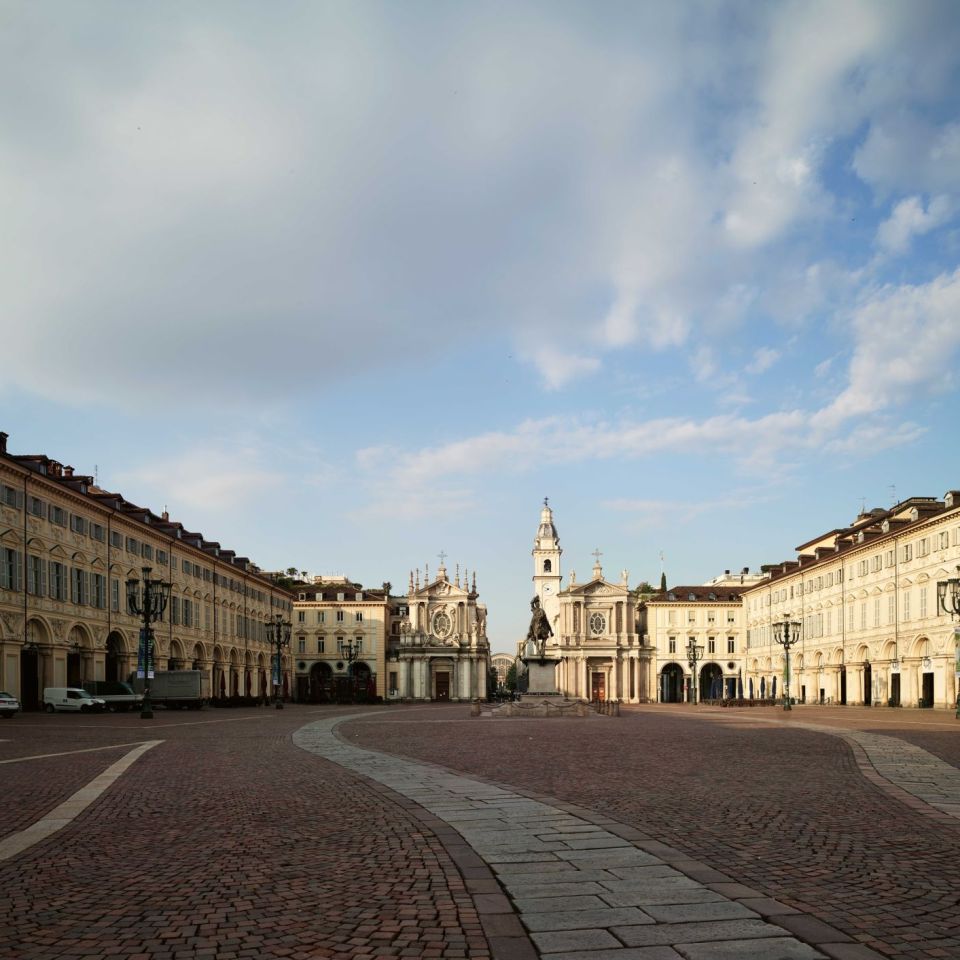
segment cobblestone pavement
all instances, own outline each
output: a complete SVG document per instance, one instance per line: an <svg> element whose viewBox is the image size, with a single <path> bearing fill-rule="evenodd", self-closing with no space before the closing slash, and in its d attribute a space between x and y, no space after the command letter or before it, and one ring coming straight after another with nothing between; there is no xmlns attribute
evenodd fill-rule
<svg viewBox="0 0 960 960"><path fill-rule="evenodd" d="M487 958L490 950L463 876L435 835L390 795L344 769L292 746L291 732L316 716L319 711L295 708L282 711L206 711L202 714L159 714L150 724L133 717L20 716L5 724L0 760L61 753L65 756L0 765L3 789L13 789L19 810L12 815L4 802L2 832L18 829L25 815L41 817L69 794L85 775L100 773L147 736L164 741L144 754L106 792L60 832L0 864L0 959L5 960L71 960L118 957L128 960L239 960L243 958ZM68 751L99 743L121 748L75 755Z"/></svg>
<svg viewBox="0 0 960 960"><path fill-rule="evenodd" d="M906 803L882 784L866 779L852 747L838 735L804 728L807 723L837 724L830 715L799 711L785 722L771 714L735 717L732 711L704 712L691 721L689 712L653 707L626 711L618 718L397 723L351 722L342 728L353 743L389 750L540 796L547 795L599 812L679 850L759 892L837 928L860 944L892 957L960 957L960 883L955 866L960 856L960 824L945 815L927 816L919 799ZM851 711L844 722L848 732L858 724ZM441 712L435 709L420 716L439 720Z"/></svg>
<svg viewBox="0 0 960 960"><path fill-rule="evenodd" d="M546 803L433 766L359 748L334 737L335 719L318 721L295 732L294 741L303 748L371 778L428 810L440 826L449 824L448 846L460 846L468 859L458 861L463 868L491 866L510 899L502 894L491 876L477 901L495 957L534 957L514 914L515 910L544 960L578 960L627 958L707 960L720 957L763 960L826 960L826 956L878 956L859 948L846 936L740 884L636 830L571 805ZM790 935L790 927L818 944L824 953Z"/></svg>

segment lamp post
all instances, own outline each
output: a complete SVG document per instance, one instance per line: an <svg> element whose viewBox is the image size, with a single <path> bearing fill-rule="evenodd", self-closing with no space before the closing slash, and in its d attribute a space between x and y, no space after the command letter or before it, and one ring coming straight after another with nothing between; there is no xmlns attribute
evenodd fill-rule
<svg viewBox="0 0 960 960"><path fill-rule="evenodd" d="M687 645L686 650L688 661L688 665L691 670L691 681L692 701L695 706L697 703L697 664L702 657L704 649L703 645L697 645L694 638L690 638Z"/></svg>
<svg viewBox="0 0 960 960"><path fill-rule="evenodd" d="M356 691L354 690L353 663L361 656L361 642L354 643L353 639L345 641L341 641L340 650L341 656L347 661L348 679L348 684L352 703L356 698Z"/></svg>
<svg viewBox="0 0 960 960"><path fill-rule="evenodd" d="M278 613L273 618L266 621L266 629L268 640L275 651L275 658L273 674L273 686L274 704L276 709L283 709L282 696L278 693L282 680L281 670L282 666L282 650L290 645L292 624L288 621L284 621L282 615Z"/></svg>
<svg viewBox="0 0 960 960"><path fill-rule="evenodd" d="M153 670L153 632L151 624L161 619L169 601L171 584L160 579L151 579L152 568L145 565L142 569L142 581L132 578L126 580L128 613L142 619L138 652L138 663L137 676L144 680L144 693L140 715L141 719L153 719L153 713L150 698L150 681Z"/></svg>
<svg viewBox="0 0 960 960"><path fill-rule="evenodd" d="M790 693L790 648L800 640L801 623L797 621L793 621L786 618L784 620L773 624L774 640L784 648L786 657L786 672L784 690L784 710L791 710Z"/></svg>
<svg viewBox="0 0 960 960"><path fill-rule="evenodd" d="M951 621L955 618L960 619L960 564L956 568L958 576L937 582L937 590L938 608L950 615ZM955 675L960 669L960 658L956 651L960 638L960 628L954 628L955 652ZM960 719L960 695L956 700L956 717Z"/></svg>

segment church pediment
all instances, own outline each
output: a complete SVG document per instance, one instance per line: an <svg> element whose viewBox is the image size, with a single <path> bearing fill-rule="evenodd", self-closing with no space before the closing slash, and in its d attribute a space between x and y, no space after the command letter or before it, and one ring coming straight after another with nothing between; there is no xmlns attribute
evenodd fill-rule
<svg viewBox="0 0 960 960"><path fill-rule="evenodd" d="M622 586L615 585L601 580L573 586L567 592L572 596L584 598L611 597L627 598L627 589Z"/></svg>
<svg viewBox="0 0 960 960"><path fill-rule="evenodd" d="M468 597L468 592L461 587L456 586L445 580L438 580L414 593L413 597L419 600L442 600L465 601Z"/></svg>

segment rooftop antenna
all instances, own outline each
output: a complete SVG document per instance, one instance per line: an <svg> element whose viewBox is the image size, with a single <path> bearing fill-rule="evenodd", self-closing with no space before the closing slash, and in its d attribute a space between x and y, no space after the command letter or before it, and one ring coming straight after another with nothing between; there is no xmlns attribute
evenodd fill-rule
<svg viewBox="0 0 960 960"><path fill-rule="evenodd" d="M98 477L98 467L95 463L94 468L94 479L95 485L99 486Z"/></svg>
<svg viewBox="0 0 960 960"><path fill-rule="evenodd" d="M865 508L866 498L861 496L860 501L860 515L863 516L866 512Z"/></svg>
<svg viewBox="0 0 960 960"><path fill-rule="evenodd" d="M891 504L894 505L897 503L896 488L896 484L890 484L889 488L891 495Z"/></svg>

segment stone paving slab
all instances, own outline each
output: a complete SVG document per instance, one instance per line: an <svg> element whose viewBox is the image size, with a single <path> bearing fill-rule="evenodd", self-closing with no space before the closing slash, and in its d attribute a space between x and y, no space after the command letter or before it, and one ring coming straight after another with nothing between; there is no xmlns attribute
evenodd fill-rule
<svg viewBox="0 0 960 960"><path fill-rule="evenodd" d="M727 875L689 859L689 855L646 839L639 831L621 830L622 836L604 827L616 822L572 805L535 800L433 766L360 748L337 738L335 728L343 717L316 721L295 732L295 745L369 778L423 808L428 825L433 817L446 828L436 828L446 845L460 852L450 855L459 865L472 854L494 872L511 900L492 894L488 885L475 895L479 914L490 924L492 917L507 922L504 904L509 902L529 932L529 939L493 933L494 924L488 936L494 960L528 960L531 944L540 955L562 960L676 960L699 943L697 960L706 960L708 947L730 942L745 944L743 957L774 957L761 952L765 943L783 954L784 960L813 960L824 957L778 926L761 919L758 913L705 884L734 883ZM442 831L455 829L459 841Z"/></svg>

